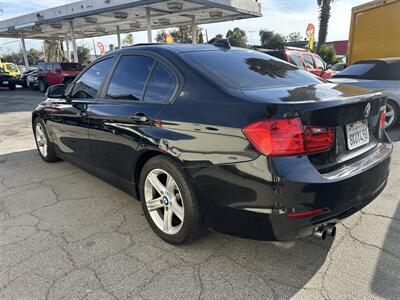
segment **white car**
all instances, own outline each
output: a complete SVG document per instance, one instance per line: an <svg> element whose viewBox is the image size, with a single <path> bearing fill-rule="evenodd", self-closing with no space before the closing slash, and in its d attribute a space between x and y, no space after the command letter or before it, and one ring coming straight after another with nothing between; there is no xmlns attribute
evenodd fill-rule
<svg viewBox="0 0 400 300"><path fill-rule="evenodd" d="M384 90L388 93L388 100L386 110L385 128L389 129L395 126L399 122L400 108L400 57L395 58L377 59L359 61L349 66L329 80L335 83L354 85L371 89Z"/></svg>

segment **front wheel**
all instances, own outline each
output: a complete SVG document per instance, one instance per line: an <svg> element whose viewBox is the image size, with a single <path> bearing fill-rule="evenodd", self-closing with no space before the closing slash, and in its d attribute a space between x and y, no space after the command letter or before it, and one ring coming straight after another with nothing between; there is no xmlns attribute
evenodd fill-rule
<svg viewBox="0 0 400 300"><path fill-rule="evenodd" d="M47 90L47 84L42 80L40 80L39 83L39 89L41 93L45 93Z"/></svg>
<svg viewBox="0 0 400 300"><path fill-rule="evenodd" d="M139 191L144 213L150 225L157 235L164 240L172 244L182 244L191 240L195 239L203 228L201 220L201 215L199 205L190 181L186 173L178 163L171 159L160 155L149 160L144 166L141 173L139 185Z"/></svg>
<svg viewBox="0 0 400 300"><path fill-rule="evenodd" d="M34 120L33 127L34 131L34 135L37 147L39 154L44 161L49 162L54 162L59 160L59 159L56 155L52 144L48 136L44 122L38 117Z"/></svg>

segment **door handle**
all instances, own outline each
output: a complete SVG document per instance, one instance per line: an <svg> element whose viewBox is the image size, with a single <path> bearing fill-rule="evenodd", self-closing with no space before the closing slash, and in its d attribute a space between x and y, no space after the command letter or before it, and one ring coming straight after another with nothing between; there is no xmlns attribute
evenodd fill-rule
<svg viewBox="0 0 400 300"><path fill-rule="evenodd" d="M89 115L85 112L81 111L82 112L78 112L77 115L77 116L82 117L86 117Z"/></svg>
<svg viewBox="0 0 400 300"><path fill-rule="evenodd" d="M128 119L137 123L148 123L150 122L150 118L146 116L146 115L142 113L138 113L138 114L131 116L127 117L130 118Z"/></svg>

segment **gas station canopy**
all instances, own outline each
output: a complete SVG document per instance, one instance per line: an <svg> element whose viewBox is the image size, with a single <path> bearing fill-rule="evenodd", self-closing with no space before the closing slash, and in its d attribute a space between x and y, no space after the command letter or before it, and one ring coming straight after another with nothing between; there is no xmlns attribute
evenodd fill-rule
<svg viewBox="0 0 400 300"><path fill-rule="evenodd" d="M74 60L78 58L77 52L76 39L116 34L118 42L118 47L121 47L121 33L147 31L148 43L152 42L152 29L158 29L184 25L192 25L192 41L196 44L196 24L203 24L242 19L261 16L261 5L257 0L123 0L84 0L0 21L0 37L13 38L20 38L25 65L29 67L25 43L25 38L34 39L49 39L62 40L66 42L69 62L71 59L69 49L69 40L71 40Z"/></svg>
<svg viewBox="0 0 400 300"><path fill-rule="evenodd" d="M172 0L168 1L158 0L85 0L40 11L0 21L0 37L20 38L22 33L24 38L35 39L64 39L66 35L71 35L71 27L73 27L75 39L148 30L194 24L203 24L242 19L261 16L261 7L257 0Z"/></svg>

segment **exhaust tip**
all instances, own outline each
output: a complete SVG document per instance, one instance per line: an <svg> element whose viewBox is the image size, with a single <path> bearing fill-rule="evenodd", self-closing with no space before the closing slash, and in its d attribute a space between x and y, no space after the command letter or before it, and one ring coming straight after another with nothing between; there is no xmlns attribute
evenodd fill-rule
<svg viewBox="0 0 400 300"><path fill-rule="evenodd" d="M325 240L327 235L327 233L325 229L319 229L315 231L314 231L312 235L316 238L321 240Z"/></svg>
<svg viewBox="0 0 400 300"><path fill-rule="evenodd" d="M328 224L325 228L326 231L329 236L334 237L335 237L336 233L336 228L335 224Z"/></svg>

